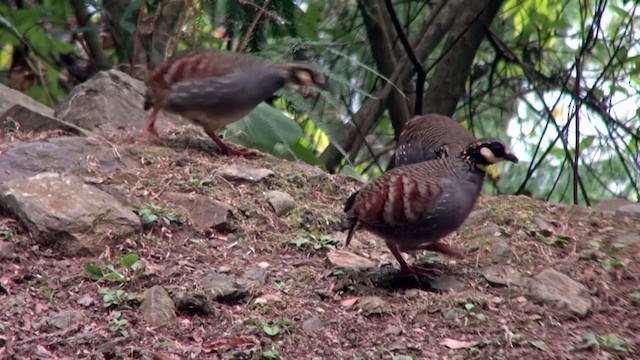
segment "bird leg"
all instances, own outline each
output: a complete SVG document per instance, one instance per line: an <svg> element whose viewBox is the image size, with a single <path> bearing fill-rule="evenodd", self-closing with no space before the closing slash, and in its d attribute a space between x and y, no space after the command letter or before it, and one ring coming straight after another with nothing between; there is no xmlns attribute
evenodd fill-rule
<svg viewBox="0 0 640 360"><path fill-rule="evenodd" d="M156 130L155 129L155 122L159 111L158 108L154 107L150 115L144 130L143 129L143 133L149 135L159 138L159 136Z"/></svg>
<svg viewBox="0 0 640 360"><path fill-rule="evenodd" d="M246 149L235 149L226 144L223 140L218 137L214 130L208 129L205 126L204 130L217 145L220 149L222 154L225 155L238 156L242 156L246 157L248 156L257 155L257 153L253 151Z"/></svg>
<svg viewBox="0 0 640 360"><path fill-rule="evenodd" d="M421 276L426 277L431 277L434 275L439 275L443 272L437 268L430 268L415 266L411 266L406 262L402 256L398 247L396 244L387 244L390 250L398 262L401 268L405 273L419 277Z"/></svg>

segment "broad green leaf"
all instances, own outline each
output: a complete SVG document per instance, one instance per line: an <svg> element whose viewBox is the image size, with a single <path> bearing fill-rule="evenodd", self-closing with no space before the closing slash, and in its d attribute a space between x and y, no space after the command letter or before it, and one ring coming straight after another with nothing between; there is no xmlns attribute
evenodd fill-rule
<svg viewBox="0 0 640 360"><path fill-rule="evenodd" d="M128 269L131 269L135 263L139 260L139 256L135 253L128 253L122 257L120 262L122 266Z"/></svg>
<svg viewBox="0 0 640 360"><path fill-rule="evenodd" d="M108 281L119 282L123 282L126 280L124 276L124 275L121 274L117 272L111 272L109 273L104 275L103 279L107 280Z"/></svg>
<svg viewBox="0 0 640 360"><path fill-rule="evenodd" d="M103 273L100 267L92 263L85 263L83 266L84 269L86 274L88 275L91 280L96 280L94 281L101 280L103 277Z"/></svg>

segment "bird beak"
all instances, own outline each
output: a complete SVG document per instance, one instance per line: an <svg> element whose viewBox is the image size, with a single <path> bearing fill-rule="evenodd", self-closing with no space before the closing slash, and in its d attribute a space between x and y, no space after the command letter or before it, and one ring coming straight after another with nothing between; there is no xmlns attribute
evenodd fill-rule
<svg viewBox="0 0 640 360"><path fill-rule="evenodd" d="M518 163L519 160L518 159L514 154L508 153L510 154L505 154L507 155L503 158L506 160L510 161L514 163Z"/></svg>

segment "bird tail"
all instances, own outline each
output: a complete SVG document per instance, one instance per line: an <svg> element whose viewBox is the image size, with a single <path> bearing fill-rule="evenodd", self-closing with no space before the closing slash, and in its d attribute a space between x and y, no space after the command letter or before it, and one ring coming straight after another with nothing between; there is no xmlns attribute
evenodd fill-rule
<svg viewBox="0 0 640 360"><path fill-rule="evenodd" d="M309 86L324 89L327 85L327 81L325 75L318 71L316 67L308 63L302 62L291 62L293 63L278 64L284 76L285 81L288 85L301 86Z"/></svg>

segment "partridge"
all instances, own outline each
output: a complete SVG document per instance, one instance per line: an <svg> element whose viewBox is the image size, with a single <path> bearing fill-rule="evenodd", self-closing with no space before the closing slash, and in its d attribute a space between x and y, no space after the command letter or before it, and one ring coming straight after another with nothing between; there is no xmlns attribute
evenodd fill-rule
<svg viewBox="0 0 640 360"><path fill-rule="evenodd" d="M485 176L485 166L505 160L518 163L517 157L509 152L504 143L497 139L485 138L474 141L465 148L458 157L446 157L397 167L387 172L350 196L346 202L344 210L349 223L349 230L345 246L349 245L358 225L372 233L382 238L405 272L416 275L425 275L432 274L433 270L409 266L399 252L430 250L456 257L463 257L460 252L438 241L442 238L459 228L467 218L479 195Z"/></svg>
<svg viewBox="0 0 640 360"><path fill-rule="evenodd" d="M405 125L399 137L393 167L431 160L441 157L454 156L460 155L465 148L476 139L466 129L453 119L448 117L436 114L427 114L427 115L413 117Z"/></svg>
<svg viewBox="0 0 640 360"><path fill-rule="evenodd" d="M145 110L153 109L143 132L158 138L155 128L155 123L158 112L162 110L183 115L203 128L225 155L249 155L249 151L232 149L215 134L221 128L242 118L282 87L296 88L301 86L324 87L326 83L325 76L306 63L293 63L277 64L237 53L214 49L190 53L176 59L168 60L156 68L147 78L144 106Z"/></svg>

